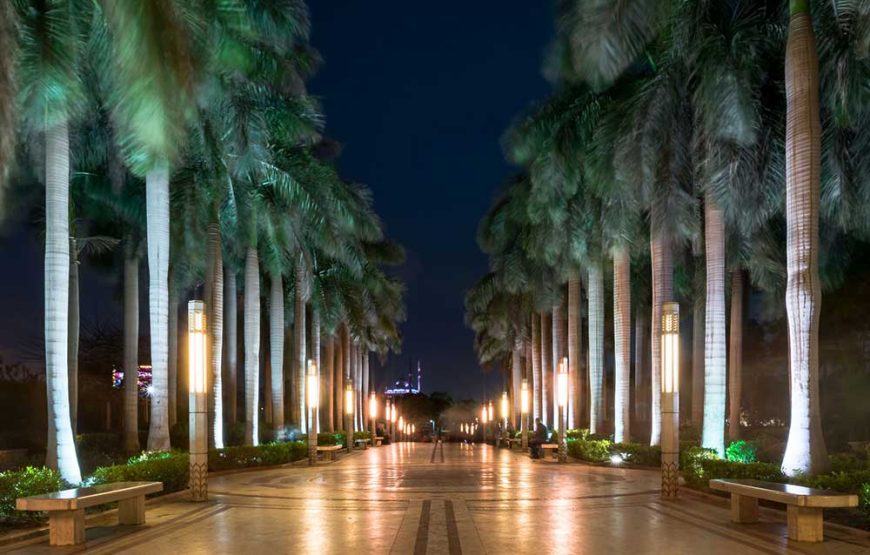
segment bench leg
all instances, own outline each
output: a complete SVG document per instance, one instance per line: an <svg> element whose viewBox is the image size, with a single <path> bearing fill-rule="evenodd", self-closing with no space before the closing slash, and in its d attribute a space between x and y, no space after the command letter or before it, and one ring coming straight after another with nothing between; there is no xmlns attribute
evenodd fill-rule
<svg viewBox="0 0 870 555"><path fill-rule="evenodd" d="M804 542L823 542L823 510L820 508L811 508L792 505L788 505L787 509L788 531L788 536L790 540Z"/></svg>
<svg viewBox="0 0 870 555"><path fill-rule="evenodd" d="M53 511L49 512L49 537L51 546L58 546L79 545L85 542L85 532L84 509L61 511Z"/></svg>
<svg viewBox="0 0 870 555"><path fill-rule="evenodd" d="M119 523L123 525L140 525L145 523L145 496L138 496L133 498L121 500L119 502L118 511Z"/></svg>
<svg viewBox="0 0 870 555"><path fill-rule="evenodd" d="M758 521L758 498L732 493L731 496L731 520L735 523L754 523Z"/></svg>

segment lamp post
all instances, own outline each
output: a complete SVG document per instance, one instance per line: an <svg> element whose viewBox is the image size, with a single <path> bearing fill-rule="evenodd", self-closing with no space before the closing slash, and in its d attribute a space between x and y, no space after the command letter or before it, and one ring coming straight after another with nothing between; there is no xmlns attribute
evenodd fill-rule
<svg viewBox="0 0 870 555"><path fill-rule="evenodd" d="M307 372L307 385L306 392L308 411L308 431L309 465L315 464L317 459L317 435L315 423L315 415L318 407L319 391L319 383L316 362L309 358Z"/></svg>
<svg viewBox="0 0 870 555"><path fill-rule="evenodd" d="M529 385L527 379L523 379L521 383L520 401L521 407L521 446L524 451L528 446L528 423L529 401Z"/></svg>
<svg viewBox="0 0 870 555"><path fill-rule="evenodd" d="M483 444L486 444L486 428L487 416L488 412L485 402L481 410L481 414L480 421L482 433L482 440Z"/></svg>
<svg viewBox="0 0 870 555"><path fill-rule="evenodd" d="M399 434L403 436L404 436L405 432L405 426L404 417L399 415L398 420L398 426ZM402 437L402 441L404 441L404 437Z"/></svg>
<svg viewBox="0 0 870 555"><path fill-rule="evenodd" d="M556 387L557 388L556 395L558 407L558 423L559 431L558 460L561 464L567 462L567 434L566 409L568 402L569 377L568 370L568 361L566 357L563 357L559 364Z"/></svg>
<svg viewBox="0 0 870 555"><path fill-rule="evenodd" d="M394 402L391 405L391 416L390 420L391 434L391 441L393 441L393 436L396 432L397 412L397 408Z"/></svg>
<svg viewBox="0 0 870 555"><path fill-rule="evenodd" d="M667 302L662 304L661 371L661 420L662 424L661 443L662 454L661 458L662 474L661 496L668 500L677 497L679 462L679 304L674 302Z"/></svg>
<svg viewBox="0 0 870 555"><path fill-rule="evenodd" d="M206 344L207 325L204 301L193 300L188 303L189 397L189 487L192 501L206 501L208 497L207 484L208 460L208 443L207 439L208 429L207 397Z"/></svg>
<svg viewBox="0 0 870 555"><path fill-rule="evenodd" d="M377 409L377 397L374 391L370 394L369 405L370 424L371 430L371 436L372 434L371 442L372 446L375 446L376 429Z"/></svg>
<svg viewBox="0 0 870 555"><path fill-rule="evenodd" d="M502 420L502 438L505 439L508 437L507 425L509 413L509 405L508 396L507 392L503 392L500 403L500 409Z"/></svg>
<svg viewBox="0 0 870 555"><path fill-rule="evenodd" d="M348 379L345 385L345 396L344 400L346 424L346 445L348 452L352 451L354 427L353 423L354 407L354 394L353 383Z"/></svg>

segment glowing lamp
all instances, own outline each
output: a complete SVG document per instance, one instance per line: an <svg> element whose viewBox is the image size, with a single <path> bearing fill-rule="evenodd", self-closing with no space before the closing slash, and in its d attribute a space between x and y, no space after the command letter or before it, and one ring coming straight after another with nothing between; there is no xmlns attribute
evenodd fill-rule
<svg viewBox="0 0 870 555"><path fill-rule="evenodd" d="M317 369L316 362L309 359L308 363L307 378L307 392L306 390L308 408L314 410L318 407L319 391L319 382L317 374Z"/></svg>
<svg viewBox="0 0 870 555"><path fill-rule="evenodd" d="M207 383L206 356L206 323L205 302L197 300L193 300L188 303L189 397L189 486L192 501L207 501L208 444Z"/></svg>
<svg viewBox="0 0 870 555"><path fill-rule="evenodd" d="M557 400L559 407L566 407L568 403L568 384L569 380L568 367L568 362L567 357L563 357L560 362L557 377Z"/></svg>
<svg viewBox="0 0 870 555"><path fill-rule="evenodd" d="M411 433L414 434L415 432L415 425L413 424L411 424Z"/></svg>
<svg viewBox="0 0 870 555"><path fill-rule="evenodd" d="M377 418L377 409L378 407L377 402L377 398L375 393L371 393L369 401L369 408L370 418L374 419Z"/></svg>
<svg viewBox="0 0 870 555"><path fill-rule="evenodd" d="M661 352L662 362L661 373L662 371L661 387L663 393L679 393L679 304L672 302L662 304L662 347Z"/></svg>
<svg viewBox="0 0 870 555"><path fill-rule="evenodd" d="M529 385L527 379L523 379L521 383L520 399L521 411L522 415L527 415L529 411Z"/></svg>
<svg viewBox="0 0 870 555"><path fill-rule="evenodd" d="M509 405L508 396L507 392L504 392L501 398L500 405L500 410L502 419L507 419L509 415Z"/></svg>
<svg viewBox="0 0 870 555"><path fill-rule="evenodd" d="M207 380L206 371L206 320L205 305L203 301L194 300L189 302L188 309L188 323L189 341L188 345L189 355L189 379L190 393L205 393Z"/></svg>
<svg viewBox="0 0 870 555"><path fill-rule="evenodd" d="M400 430L404 431L404 418L403 416L399 416L398 421L398 426Z"/></svg>
<svg viewBox="0 0 870 555"><path fill-rule="evenodd" d="M662 304L661 327L661 446L662 483L661 494L664 499L677 498L678 488L679 450L679 305L674 302L666 302Z"/></svg>
<svg viewBox="0 0 870 555"><path fill-rule="evenodd" d="M494 406L493 401L490 401L489 403L487 415L487 421L493 421L494 419Z"/></svg>
<svg viewBox="0 0 870 555"><path fill-rule="evenodd" d="M345 395L344 399L345 413L349 415L353 414L354 410L353 404L354 402L354 393L353 386L352 382L347 382L345 386Z"/></svg>

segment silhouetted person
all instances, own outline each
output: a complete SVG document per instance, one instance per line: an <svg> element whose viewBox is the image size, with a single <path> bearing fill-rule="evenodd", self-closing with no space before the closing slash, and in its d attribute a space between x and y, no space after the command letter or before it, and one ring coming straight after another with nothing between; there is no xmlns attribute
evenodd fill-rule
<svg viewBox="0 0 870 555"><path fill-rule="evenodd" d="M533 436L529 442L531 453L531 458L538 459L536 458L541 458L541 451L540 446L547 442L549 434L547 426L543 424L540 418L535 418L535 427Z"/></svg>

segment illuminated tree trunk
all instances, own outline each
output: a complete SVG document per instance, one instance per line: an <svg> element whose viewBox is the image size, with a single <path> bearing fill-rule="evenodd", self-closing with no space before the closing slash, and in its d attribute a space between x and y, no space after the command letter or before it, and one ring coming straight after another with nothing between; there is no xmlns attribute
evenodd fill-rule
<svg viewBox="0 0 870 555"><path fill-rule="evenodd" d="M629 401L630 391L631 344L630 273L630 260L628 252L624 247L614 250L613 257L614 287L614 337L615 359L614 440L618 443L630 441L630 405Z"/></svg>
<svg viewBox="0 0 870 555"><path fill-rule="evenodd" d="M317 377L318 383L322 384L322 378L323 374L321 354L321 332L320 315L316 308L312 305L311 324L312 346L312 357L316 365ZM324 392L329 391L320 384L319 389L318 409L315 413L315 428L318 433L322 431L321 416L322 409L325 405L324 398Z"/></svg>
<svg viewBox="0 0 870 555"><path fill-rule="evenodd" d="M637 306L636 310L635 319L635 392L634 399L635 418L637 422L642 422L646 421L649 414L649 409L647 405L647 396L649 392L649 385L647 384L649 373L649 369L646 364L646 355L649 351L649 347L646 340L646 331L648 327L646 307Z"/></svg>
<svg viewBox="0 0 870 555"><path fill-rule="evenodd" d="M593 261L588 266L588 322L590 410L590 433L604 433L604 420L605 420L603 392L604 386L604 368L603 364L604 346L604 306L603 273L600 261Z"/></svg>
<svg viewBox="0 0 870 555"><path fill-rule="evenodd" d="M582 399L582 384L583 378L581 374L580 353L581 332L580 307L581 300L580 281L577 277L568 280L568 295L567 308L568 324L567 347L569 367L569 373L571 377L571 404L569 412L569 428L579 428L585 404Z"/></svg>
<svg viewBox="0 0 870 555"><path fill-rule="evenodd" d="M208 356L210 396L209 401L209 425L211 432L209 439L209 445L219 449L223 447L223 393L222 370L223 330L223 267L220 225L217 221L212 221L208 227L208 246L205 297L207 317L207 331L210 343Z"/></svg>
<svg viewBox="0 0 870 555"><path fill-rule="evenodd" d="M237 420L237 404L238 332L238 313L237 280L235 271L228 266L225 269L224 321L225 329L224 329L226 350L225 357L225 380L224 387L226 403L225 408L227 421L234 424Z"/></svg>
<svg viewBox="0 0 870 555"><path fill-rule="evenodd" d="M147 242L149 277L149 317L151 336L152 391L150 397L150 421L147 448L151 451L166 451L170 449L168 418L168 296L169 228L169 177L168 166L164 163L155 166L146 176L146 202Z"/></svg>
<svg viewBox="0 0 870 555"><path fill-rule="evenodd" d="M276 439L282 439L284 430L284 370L283 366L284 352L284 306L283 283L281 274L276 272L271 275L270 284L270 355L271 389L272 423L273 429Z"/></svg>
<svg viewBox="0 0 870 555"><path fill-rule="evenodd" d="M169 306L168 325L169 329L168 346L169 405L168 406L170 427L174 426L177 422L178 414L178 309L179 311L178 288L174 281L172 268L170 267L168 280L169 286Z"/></svg>
<svg viewBox="0 0 870 555"><path fill-rule="evenodd" d="M699 429L703 424L704 374L705 312L705 299L695 299L693 310L693 343L692 366L692 388L691 419L692 425Z"/></svg>
<svg viewBox="0 0 870 555"><path fill-rule="evenodd" d="M729 375L728 380L729 402L729 440L734 441L740 438L740 420L742 392L742 343L743 321L743 275L740 269L733 271L731 283L731 303L729 349Z"/></svg>
<svg viewBox="0 0 870 555"><path fill-rule="evenodd" d="M324 374L325 378L323 385L326 393L325 398L326 402L325 419L326 432L335 432L335 411L336 395L337 391L335 385L335 346L334 335L328 335L325 342L324 351Z"/></svg>
<svg viewBox="0 0 870 555"><path fill-rule="evenodd" d="M533 416L535 420L542 417L542 395L541 372L542 367L541 354L541 324L539 315L536 313L532 313L531 318L531 325L532 377L533 401Z"/></svg>
<svg viewBox="0 0 870 555"><path fill-rule="evenodd" d="M702 433L702 447L714 449L723 457L725 450L724 424L726 405L726 371L725 268L724 263L725 247L723 215L708 194L705 203L706 300L705 370L704 391L704 413Z"/></svg>
<svg viewBox="0 0 870 555"><path fill-rule="evenodd" d="M814 474L826 471L829 463L821 425L819 395L818 342L820 309L822 300L818 272L821 126L820 119L818 59L808 0L790 0L790 18L785 66L787 109L786 136L786 209L787 231L787 274L786 305L788 317L791 402L790 427L782 468L786 474L806 473Z"/></svg>
<svg viewBox="0 0 870 555"><path fill-rule="evenodd" d="M522 353L523 345L520 337L515 337L512 352L511 375L511 396L512 402L510 406L510 419L515 429L519 429L521 410L520 401L520 397L522 374Z"/></svg>
<svg viewBox="0 0 870 555"><path fill-rule="evenodd" d="M55 463L63 479L72 484L78 484L81 480L70 416L70 408L68 374L68 321L70 245L69 238L69 180L70 174L68 125L60 122L45 131L46 238L45 245L45 331L46 383L50 422L49 427L53 427L53 440L46 448L48 462Z"/></svg>
<svg viewBox="0 0 870 555"><path fill-rule="evenodd" d="M295 296L294 309L295 313L294 326L296 336L295 340L294 351L296 355L295 366L292 370L296 386L293 401L295 412L299 428L303 433L307 433L307 419L305 387L305 377L307 356L306 341L306 302L305 279L302 258L300 254L297 261L295 273Z"/></svg>
<svg viewBox="0 0 870 555"><path fill-rule="evenodd" d="M139 318L139 294L138 290L139 272L139 260L128 241L125 251L124 268L124 352L123 356L124 386L124 442L125 450L129 455L139 451L138 419L138 374Z"/></svg>
<svg viewBox="0 0 870 555"><path fill-rule="evenodd" d="M555 390L555 386L558 382L558 377L559 368L562 358L566 356L566 330L564 326L565 322L562 297L562 286L559 286L559 300L552 306L551 331L553 366L552 380L553 388L553 406L554 418L553 422L560 426L562 425L558 418L558 401Z"/></svg>
<svg viewBox="0 0 870 555"><path fill-rule="evenodd" d="M551 417L550 410L552 403L551 391L552 387L551 378L552 365L551 330L551 314L542 311L541 316L541 392L542 396L541 400L542 420L545 425L550 426L555 422Z"/></svg>
<svg viewBox="0 0 870 555"><path fill-rule="evenodd" d="M68 352L68 373L71 421L72 430L74 437L77 431L78 411L78 366L80 323L79 278L78 268L79 264L76 239L71 236L70 241L69 289L69 323Z"/></svg>
<svg viewBox="0 0 870 555"><path fill-rule="evenodd" d="M244 345L245 355L244 359L245 373L245 445L259 445L259 378L260 350L260 292L258 256L256 247L249 247L246 255L245 274L244 309Z"/></svg>
<svg viewBox="0 0 870 555"><path fill-rule="evenodd" d="M650 366L650 445L659 445L661 438L661 327L662 303L673 299L673 262L670 241L655 234L651 240L652 283L653 303L652 301L651 319L650 351L651 355Z"/></svg>

